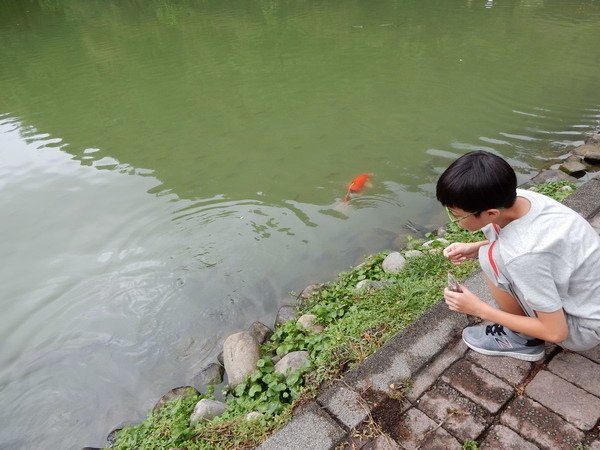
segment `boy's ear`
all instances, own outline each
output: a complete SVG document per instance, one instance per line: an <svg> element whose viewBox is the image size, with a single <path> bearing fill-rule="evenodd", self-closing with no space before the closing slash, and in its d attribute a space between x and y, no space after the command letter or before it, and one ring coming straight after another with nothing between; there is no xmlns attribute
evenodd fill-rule
<svg viewBox="0 0 600 450"><path fill-rule="evenodd" d="M486 214L489 219L493 221L494 220L498 218L501 213L499 209L489 209L483 212Z"/></svg>

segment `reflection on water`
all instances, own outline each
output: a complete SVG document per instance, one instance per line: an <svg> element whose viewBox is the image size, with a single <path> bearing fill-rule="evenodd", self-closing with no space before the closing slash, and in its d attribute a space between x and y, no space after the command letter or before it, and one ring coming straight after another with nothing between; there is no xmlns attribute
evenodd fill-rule
<svg viewBox="0 0 600 450"><path fill-rule="evenodd" d="M80 2L73 0L1 1L0 13L0 189L2 271L0 281L0 399L13 407L0 411L0 448L75 448L102 444L107 433L124 420L139 420L164 391L187 382L219 353L223 337L259 319L271 325L277 308L308 283L327 280L365 255L392 246L407 219L432 228L445 219L433 196L435 178L458 155L481 148L506 156L525 182L539 166L561 158L567 146L581 141L582 133L599 126L596 28L600 19L600 6L588 1L543 2L539 1L321 1L297 4L275 1L226 2L150 1L142 5L134 1ZM373 186L346 203L342 200L354 175L373 172Z"/></svg>

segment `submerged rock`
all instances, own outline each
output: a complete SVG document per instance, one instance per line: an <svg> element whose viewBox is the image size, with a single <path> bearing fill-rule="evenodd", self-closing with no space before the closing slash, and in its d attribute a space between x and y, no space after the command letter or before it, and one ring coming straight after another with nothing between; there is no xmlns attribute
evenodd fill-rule
<svg viewBox="0 0 600 450"><path fill-rule="evenodd" d="M385 273L397 273L401 271L405 265L406 261L404 257L398 252L392 252L383 260L382 267Z"/></svg>
<svg viewBox="0 0 600 450"><path fill-rule="evenodd" d="M196 423L202 420L210 420L222 414L226 409L226 404L215 400L205 399L201 399L196 405L193 412L190 417L190 424Z"/></svg>
<svg viewBox="0 0 600 450"><path fill-rule="evenodd" d="M274 371L282 374L286 376L307 365L310 363L308 351L296 351L286 354L275 366Z"/></svg>
<svg viewBox="0 0 600 450"><path fill-rule="evenodd" d="M289 321L296 320L297 315L298 315L296 307L291 305L283 305L279 309L275 323L275 326L283 324Z"/></svg>
<svg viewBox="0 0 600 450"><path fill-rule="evenodd" d="M168 402L178 398L184 398L199 395L199 393L194 387L190 386L183 386L172 389L161 397L155 405L152 412L157 412Z"/></svg>
<svg viewBox="0 0 600 450"><path fill-rule="evenodd" d="M223 355L225 370L227 374L229 385L233 387L242 382L244 378L252 373L256 368L256 364L260 356L260 349L258 343L250 333L244 331L228 336L223 345Z"/></svg>
<svg viewBox="0 0 600 450"><path fill-rule="evenodd" d="M212 363L202 369L199 373L194 376L191 382L192 386L200 391L205 391L207 386L212 385L216 385L220 384L223 380L224 369L222 365L216 363Z"/></svg>

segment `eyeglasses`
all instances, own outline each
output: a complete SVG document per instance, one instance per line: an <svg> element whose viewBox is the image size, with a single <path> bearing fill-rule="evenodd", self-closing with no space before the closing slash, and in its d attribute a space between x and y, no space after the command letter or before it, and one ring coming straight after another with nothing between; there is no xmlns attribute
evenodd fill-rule
<svg viewBox="0 0 600 450"><path fill-rule="evenodd" d="M448 207L445 207L447 213L451 224L457 224L461 221L467 218L476 215L481 213L479 212L473 212L461 217L456 217L451 211Z"/></svg>

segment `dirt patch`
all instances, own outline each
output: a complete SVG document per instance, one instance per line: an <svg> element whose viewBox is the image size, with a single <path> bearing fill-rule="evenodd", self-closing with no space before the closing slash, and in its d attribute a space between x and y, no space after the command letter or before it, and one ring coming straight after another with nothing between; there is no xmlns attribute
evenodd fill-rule
<svg viewBox="0 0 600 450"><path fill-rule="evenodd" d="M404 401L391 398L388 397L382 400L372 411L373 420L379 425L384 432L397 439L398 427L402 415L405 410L406 403Z"/></svg>

